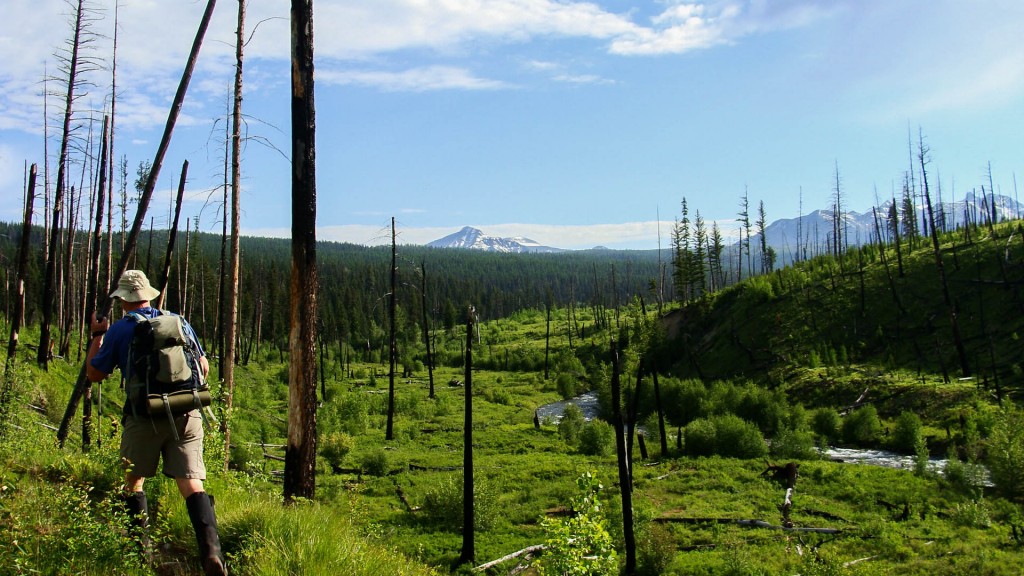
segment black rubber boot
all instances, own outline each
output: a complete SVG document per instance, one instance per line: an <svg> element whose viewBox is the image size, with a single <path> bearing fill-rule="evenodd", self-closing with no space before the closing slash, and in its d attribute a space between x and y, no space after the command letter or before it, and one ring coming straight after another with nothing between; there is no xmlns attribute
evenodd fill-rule
<svg viewBox="0 0 1024 576"><path fill-rule="evenodd" d="M143 491L132 492L124 496L125 507L129 517L131 528L138 539L144 559L148 561L152 559L152 547L150 538L148 532L148 505L146 493Z"/></svg>
<svg viewBox="0 0 1024 576"><path fill-rule="evenodd" d="M186 499L187 510L195 532L200 554L200 559L203 565L204 571L207 576L226 576L227 572L224 562L220 544L212 498L205 492L198 492L193 494Z"/></svg>

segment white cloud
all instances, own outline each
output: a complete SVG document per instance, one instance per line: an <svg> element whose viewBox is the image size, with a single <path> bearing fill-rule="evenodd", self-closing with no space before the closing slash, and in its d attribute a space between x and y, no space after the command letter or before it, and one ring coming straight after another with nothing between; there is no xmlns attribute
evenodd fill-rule
<svg viewBox="0 0 1024 576"><path fill-rule="evenodd" d="M589 74L571 75L573 74L560 74L552 77L553 80L560 82L575 84L615 84L614 80L607 79L597 75Z"/></svg>
<svg viewBox="0 0 1024 576"><path fill-rule="evenodd" d="M501 81L477 77L466 69L447 66L428 66L395 72L378 70L322 70L317 72L317 76L320 81L329 84L362 86L379 88L386 91L396 91L419 92L454 89L469 90L490 90L508 88L508 84Z"/></svg>
<svg viewBox="0 0 1024 576"><path fill-rule="evenodd" d="M608 38L631 31L636 26L625 16L611 13L591 2L558 2L551 0L478 0L457 2L448 0L379 0L372 3L334 2L318 4L315 22L319 54L342 58L356 58L385 52L421 48L444 51L459 50L459 44L479 42L523 42L539 36Z"/></svg>

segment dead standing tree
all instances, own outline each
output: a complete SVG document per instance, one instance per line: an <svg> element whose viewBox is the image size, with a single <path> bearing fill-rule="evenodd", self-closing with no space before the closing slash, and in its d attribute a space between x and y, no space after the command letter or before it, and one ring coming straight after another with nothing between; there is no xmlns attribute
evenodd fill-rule
<svg viewBox="0 0 1024 576"><path fill-rule="evenodd" d="M57 262L61 220L66 182L66 170L72 133L73 106L76 99L76 88L80 87L82 82L80 75L89 65L82 67L81 50L83 46L83 34L87 34L87 28L90 22L84 0L78 0L74 5L72 38L70 42L70 53L66 59L67 84L64 94L65 105L62 125L61 142L58 155L57 178L53 201L52 220L48 237L42 301L42 315L37 362L44 369L48 367L49 356L52 342L51 327L58 292L57 281ZM69 227L74 225L69 222Z"/></svg>
<svg viewBox="0 0 1024 576"><path fill-rule="evenodd" d="M168 232L168 242L162 267L156 285L161 287L161 294L156 298L155 307L159 308L163 307L169 284L169 280L171 264L176 242L176 238L183 199L189 163L185 160L182 166L175 204L173 218L170 230Z"/></svg>
<svg viewBox="0 0 1024 576"><path fill-rule="evenodd" d="M617 341L612 338L611 345L612 375L611 384L613 419L615 434L618 475L621 498L623 525L623 533L626 551L626 561L624 573L630 575L635 574L636 564L636 548L633 521L632 496L632 479L626 440L624 432L624 424L621 405L620 380L620 361Z"/></svg>
<svg viewBox="0 0 1024 576"><path fill-rule="evenodd" d="M86 296L85 317L89 318L95 310L99 280L102 228L104 213L104 193L106 170L106 163L108 159L108 117L105 116L103 121L100 159L99 182L95 215L95 222L92 234L89 273ZM83 406L82 437L83 451L87 451L91 443L92 415L92 387L88 386L84 392L85 400Z"/></svg>
<svg viewBox="0 0 1024 576"><path fill-rule="evenodd" d="M24 202L25 208L21 239L18 256L17 283L14 307L11 317L11 329L5 367L5 376L9 371L15 357L19 338L19 334L24 317L25 303L25 286L28 268L30 241L34 200L38 169L36 164L31 164ZM0 399L0 411L4 408L3 404L6 399L5 393ZM6 381L3 385L6 393Z"/></svg>
<svg viewBox="0 0 1024 576"><path fill-rule="evenodd" d="M936 265L939 275L944 299L950 318L952 335L960 364L961 370L961 375L965 377L970 376L970 366L959 328L958 317L956 306L952 299L949 289L948 282L942 257L935 222L926 170L926 165L928 161L928 149L923 142L923 135L919 132L919 151L918 158L921 170L922 187L926 205L928 222Z"/></svg>
<svg viewBox="0 0 1024 576"><path fill-rule="evenodd" d="M433 362L430 335L427 301L427 279L425 261L421 261L421 299L423 331L423 335L426 352L426 361L428 370L429 386L429 398L434 400L435 396L434 385Z"/></svg>
<svg viewBox="0 0 1024 576"><path fill-rule="evenodd" d="M240 272L240 195L241 169L240 165L241 143L241 111L242 101L245 0L238 0L236 39L236 67L234 81L231 132L231 227L230 250L231 259L224 288L227 292L225 302L221 305L226 307L223 313L223 354L219 360L224 390L224 416L221 422L221 430L224 436L225 448L224 470L227 470L230 459L230 422L232 413L234 385L234 371L237 344ZM225 201L227 194L227 189L225 184Z"/></svg>
<svg viewBox="0 0 1024 576"><path fill-rule="evenodd" d="M165 128L138 204L138 209L131 229L126 239L116 274L111 277L117 280L127 268L134 255L139 237L156 183L176 122L181 110L196 61L217 0L209 0L203 15L165 124ZM70 422L89 383L85 375L86 366L83 361L78 377L63 418L57 433L58 442L62 447L66 439ZM112 307L112 299L106 294L96 309L98 316L108 316Z"/></svg>
<svg viewBox="0 0 1024 576"><path fill-rule="evenodd" d="M315 362L317 291L316 239L315 132L313 32L312 0L291 0L292 126L292 265L290 291L291 328L290 333L291 361L289 375L288 437L285 457L284 496L286 502L290 502L296 497L313 498L315 490L316 438L316 398L317 368Z"/></svg>
<svg viewBox="0 0 1024 576"><path fill-rule="evenodd" d="M390 277L389 310L389 337L388 341L389 371L388 405L386 427L386 440L394 440L393 426L395 407L395 381L396 359L396 323L397 301L397 258L396 241L395 220L392 216L391 223L391 254Z"/></svg>
<svg viewBox="0 0 1024 576"><path fill-rule="evenodd" d="M472 350L476 311L473 306L469 306L467 314L464 381L465 379L464 394L465 399L464 414L463 514L463 538L459 564L471 564L475 562L475 541L474 526L475 522L474 503L473 443L472 384L472 367L473 359Z"/></svg>

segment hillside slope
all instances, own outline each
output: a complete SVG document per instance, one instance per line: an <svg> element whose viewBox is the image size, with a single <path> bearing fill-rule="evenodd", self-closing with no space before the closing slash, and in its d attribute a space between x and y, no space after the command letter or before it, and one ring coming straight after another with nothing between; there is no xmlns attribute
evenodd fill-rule
<svg viewBox="0 0 1024 576"><path fill-rule="evenodd" d="M918 238L912 250L904 243L900 248L869 246L850 251L840 259L824 257L802 262L771 274L750 279L672 313L669 324L673 342L662 361L673 365L681 374L712 379L745 376L777 385L790 379L801 368L848 364L934 375L944 381L971 378L998 394L1018 388L1023 355L1018 338L1024 323L1024 241L1017 223L1007 223L990 230L957 231L941 238L941 260L948 287L945 291L930 240ZM958 350L954 314L962 350Z"/></svg>

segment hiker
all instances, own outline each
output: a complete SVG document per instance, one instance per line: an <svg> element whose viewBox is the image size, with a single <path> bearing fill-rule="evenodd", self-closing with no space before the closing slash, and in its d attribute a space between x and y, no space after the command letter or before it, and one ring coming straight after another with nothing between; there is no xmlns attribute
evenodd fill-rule
<svg viewBox="0 0 1024 576"><path fill-rule="evenodd" d="M226 575L212 499L204 490L206 471L203 459L203 425L201 411L194 408L176 416L139 414L128 398L123 409L120 455L125 468L125 500L131 522L142 532L143 551L148 553L148 536L144 535L148 524L148 505L143 486L145 478L155 476L159 459L163 458L163 473L175 479L178 489L185 500L189 516L194 528L204 569L207 575ZM101 382L118 366L123 377L128 378L132 345L137 323L169 313L151 307L150 301L160 295L141 270L127 270L119 279L117 288L110 296L120 301L125 317L111 324L107 318L93 316L90 323L91 335L86 364L87 376L91 382ZM193 329L185 322L181 322L186 336L198 352L197 367L205 378L210 366Z"/></svg>

